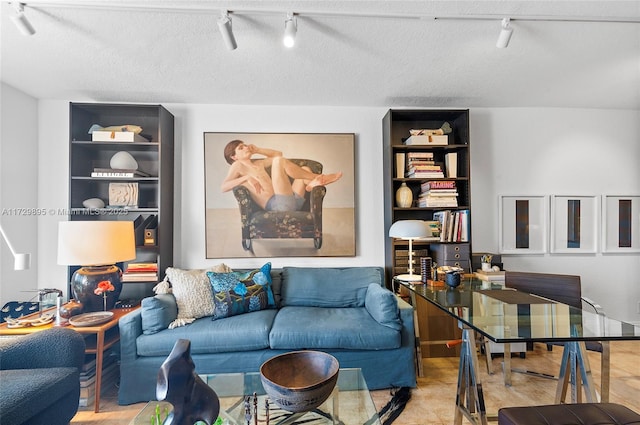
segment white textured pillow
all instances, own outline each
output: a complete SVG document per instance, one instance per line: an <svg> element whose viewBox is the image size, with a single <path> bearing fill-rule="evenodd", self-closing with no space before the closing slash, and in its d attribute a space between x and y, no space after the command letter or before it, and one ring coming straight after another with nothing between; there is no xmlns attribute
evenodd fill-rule
<svg viewBox="0 0 640 425"><path fill-rule="evenodd" d="M228 273L232 271L227 265L221 263L209 269L203 270L204 269L185 270L169 267L166 270L166 278L171 286L171 291L175 298L178 309L177 318L169 325L169 329L171 329L191 323L199 318L213 315L214 311L213 295L211 285L206 274L207 271L212 271L218 273Z"/></svg>

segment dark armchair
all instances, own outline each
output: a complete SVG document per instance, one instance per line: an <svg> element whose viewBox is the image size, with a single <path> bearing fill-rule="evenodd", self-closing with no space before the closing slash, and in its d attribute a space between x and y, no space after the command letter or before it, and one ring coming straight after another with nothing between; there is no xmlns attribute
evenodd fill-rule
<svg viewBox="0 0 640 425"><path fill-rule="evenodd" d="M0 341L0 422L4 425L59 425L68 424L75 415L78 409L80 390L79 371L83 364L85 353L85 343L82 335L70 329L62 328L52 328L30 334Z"/></svg>
<svg viewBox="0 0 640 425"><path fill-rule="evenodd" d="M322 245L322 210L323 200L326 193L326 186L317 186L305 194L305 202L300 211L266 211L256 204L251 197L248 189L243 186L237 186L233 190L239 206L242 228L242 245L245 251L252 251L252 239L283 238L313 238L315 248L320 249ZM322 164L314 160L302 159L290 159L300 166L308 166L312 172L318 174L322 173ZM271 173L268 167L266 172Z"/></svg>

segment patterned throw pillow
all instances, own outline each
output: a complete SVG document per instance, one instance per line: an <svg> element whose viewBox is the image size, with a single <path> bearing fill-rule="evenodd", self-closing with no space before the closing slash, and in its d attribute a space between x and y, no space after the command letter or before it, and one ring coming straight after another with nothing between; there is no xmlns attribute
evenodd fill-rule
<svg viewBox="0 0 640 425"><path fill-rule="evenodd" d="M275 308L275 302L272 289L271 270L271 263L267 263L260 268L247 272L239 272L225 273L207 272L213 291L213 299L215 307L213 320L270 308Z"/></svg>
<svg viewBox="0 0 640 425"><path fill-rule="evenodd" d="M206 274L207 270L185 270L169 267L166 270L166 279L170 284L170 291L175 297L178 310L177 318L169 325L169 329L171 329L191 323L197 319L203 317L214 315L214 306L212 300L212 291ZM209 269L216 272L231 272L230 268L224 264L219 264Z"/></svg>

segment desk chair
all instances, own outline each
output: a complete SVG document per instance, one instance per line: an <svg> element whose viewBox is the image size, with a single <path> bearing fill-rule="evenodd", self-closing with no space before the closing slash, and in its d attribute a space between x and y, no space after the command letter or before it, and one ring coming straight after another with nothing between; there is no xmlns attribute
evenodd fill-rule
<svg viewBox="0 0 640 425"><path fill-rule="evenodd" d="M536 273L505 271L505 286L520 291L540 296L581 309L584 303L594 309L597 314L605 315L599 305L581 295L581 283L580 276L569 275ZM609 364L610 356L609 345L596 341L588 341L584 344L587 350L601 353L601 402L608 402L610 378L610 369ZM545 377L555 377L534 372L526 372ZM547 348L550 352L553 346L547 343ZM553 345L563 345L561 342Z"/></svg>

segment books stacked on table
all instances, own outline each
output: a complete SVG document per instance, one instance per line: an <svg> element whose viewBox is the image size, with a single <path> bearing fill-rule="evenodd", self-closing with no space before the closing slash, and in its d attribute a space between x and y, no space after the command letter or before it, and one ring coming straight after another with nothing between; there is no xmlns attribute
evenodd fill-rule
<svg viewBox="0 0 640 425"><path fill-rule="evenodd" d="M458 194L455 181L446 181L429 181L421 183L421 192L418 198L418 207L458 207Z"/></svg>
<svg viewBox="0 0 640 425"><path fill-rule="evenodd" d="M504 283L505 279L505 271L487 271L477 270L474 274L476 278L486 281L494 282L499 283Z"/></svg>
<svg viewBox="0 0 640 425"><path fill-rule="evenodd" d="M95 382L96 378L96 360L95 355L87 355L82 369L80 375L80 390L79 407L93 406L95 400L96 392ZM119 376L119 369L117 361L117 355L111 349L104 352L101 382L101 393L103 393L113 385L117 383Z"/></svg>
<svg viewBox="0 0 640 425"><path fill-rule="evenodd" d="M158 281L158 267L157 263L151 262L138 262L134 263L129 263L121 278L121 282L135 282Z"/></svg>

